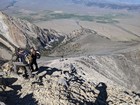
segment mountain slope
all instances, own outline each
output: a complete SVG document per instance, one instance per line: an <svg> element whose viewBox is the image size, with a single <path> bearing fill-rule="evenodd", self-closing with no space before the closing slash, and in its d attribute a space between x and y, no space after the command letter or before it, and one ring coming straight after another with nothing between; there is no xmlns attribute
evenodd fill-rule
<svg viewBox="0 0 140 105"><path fill-rule="evenodd" d="M32 46L33 46L39 49L43 48L47 48L51 46L50 45L57 42L58 44L61 38L62 41L64 37L61 36L59 32L58 34L55 30L42 29L26 21L15 18L10 17L7 15L1 12L0 13L0 43L1 50L0 48L1 57L7 59L5 58L10 58L11 53L14 52L15 48L20 47L24 48L28 48Z"/></svg>
<svg viewBox="0 0 140 105"><path fill-rule="evenodd" d="M107 78L120 85L139 92L140 86L138 83L140 82L139 80L140 75L139 71L140 65L139 61L140 61L139 55L140 53L140 45L139 41L126 41L122 42L118 41L113 41L110 39L104 36L99 35L99 34L92 30L83 28L83 30L75 32L77 37L75 37L66 43L64 43L57 47L52 54L54 56L58 55L60 56L73 58L66 61L69 62L76 64L76 67L81 68L80 71L84 72L84 76L87 80L88 77L91 80L98 81L104 81L106 79L103 78ZM98 78L96 74L101 75L99 79ZM139 38L138 36L137 39Z"/></svg>
<svg viewBox="0 0 140 105"><path fill-rule="evenodd" d="M107 34L106 36L104 35L99 34L98 32L87 28L82 27L82 28L78 30L74 30L70 35L65 42L61 43L60 45L55 48L51 54L51 55L56 56L77 56L82 55L80 56L89 55L95 55L93 54L102 55L111 54L115 53L122 52L128 49L130 50L132 47L137 48L138 48L139 44L140 38L139 36L129 35L123 36L119 35L115 37L121 40L116 40L114 41L111 36L110 38ZM123 39L124 37L124 41Z"/></svg>

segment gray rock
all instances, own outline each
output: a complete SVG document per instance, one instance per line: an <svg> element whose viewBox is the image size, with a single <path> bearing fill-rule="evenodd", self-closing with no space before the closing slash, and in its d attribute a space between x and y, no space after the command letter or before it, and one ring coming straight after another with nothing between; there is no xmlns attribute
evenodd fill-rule
<svg viewBox="0 0 140 105"><path fill-rule="evenodd" d="M47 71L44 71L38 74L39 78L41 75L41 77L46 75L47 73Z"/></svg>
<svg viewBox="0 0 140 105"><path fill-rule="evenodd" d="M122 103L119 105L130 105L127 103Z"/></svg>
<svg viewBox="0 0 140 105"><path fill-rule="evenodd" d="M67 88L68 88L68 84L66 79L64 78L60 78L58 81L58 85L61 85Z"/></svg>
<svg viewBox="0 0 140 105"><path fill-rule="evenodd" d="M77 71L73 64L70 64L70 73L73 74L77 74Z"/></svg>
<svg viewBox="0 0 140 105"><path fill-rule="evenodd" d="M1 102L0 101L0 105L7 105L5 103Z"/></svg>

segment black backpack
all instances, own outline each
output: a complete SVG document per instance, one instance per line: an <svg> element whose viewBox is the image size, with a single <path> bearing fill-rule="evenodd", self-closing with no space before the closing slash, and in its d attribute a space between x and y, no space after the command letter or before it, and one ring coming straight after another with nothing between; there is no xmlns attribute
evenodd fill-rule
<svg viewBox="0 0 140 105"><path fill-rule="evenodd" d="M39 51L37 49L36 51L36 55L37 59L40 59L41 55Z"/></svg>

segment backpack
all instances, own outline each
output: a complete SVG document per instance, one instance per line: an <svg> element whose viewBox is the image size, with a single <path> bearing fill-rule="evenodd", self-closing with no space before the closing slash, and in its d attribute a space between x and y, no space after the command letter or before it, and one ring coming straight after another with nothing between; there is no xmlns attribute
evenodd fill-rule
<svg viewBox="0 0 140 105"><path fill-rule="evenodd" d="M25 51L24 54L25 61L28 65L29 64L32 62L32 58L31 54L27 51Z"/></svg>
<svg viewBox="0 0 140 105"><path fill-rule="evenodd" d="M31 54L29 54L25 56L25 61L28 63L26 64L30 64L32 62L32 58Z"/></svg>
<svg viewBox="0 0 140 105"><path fill-rule="evenodd" d="M40 59L41 55L39 51L36 50L36 55L37 59Z"/></svg>

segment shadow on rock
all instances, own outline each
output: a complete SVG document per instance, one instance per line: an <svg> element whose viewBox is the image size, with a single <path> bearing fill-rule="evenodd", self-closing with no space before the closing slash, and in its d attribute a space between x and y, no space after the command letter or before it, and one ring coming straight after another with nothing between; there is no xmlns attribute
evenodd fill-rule
<svg viewBox="0 0 140 105"><path fill-rule="evenodd" d="M38 81L34 82L33 83L33 84L37 83L39 85L43 85L42 78L44 77L45 79L46 75L52 75L53 73L59 71L60 72L62 71L56 68L52 68L44 66L41 66L38 71L35 75L36 75L36 80Z"/></svg>
<svg viewBox="0 0 140 105"><path fill-rule="evenodd" d="M20 92L21 88L22 89L21 85L13 85L17 80L17 78L3 78L4 84L8 89L7 91L5 88L5 90L1 92L0 97L4 97L5 99L5 100L1 102L3 102L7 105L37 105L37 101L33 98L33 94L29 94L25 96L22 98Z"/></svg>
<svg viewBox="0 0 140 105"><path fill-rule="evenodd" d="M10 86L18 80L17 78L4 78L4 81L5 85L9 87Z"/></svg>
<svg viewBox="0 0 140 105"><path fill-rule="evenodd" d="M136 95L140 98L140 93L132 92L132 93Z"/></svg>
<svg viewBox="0 0 140 105"><path fill-rule="evenodd" d="M106 92L107 87L105 83L101 82L96 86L97 91L98 89L100 93L99 92L97 99L96 97L95 105L108 105L108 102L106 101L108 97L107 94L107 90Z"/></svg>
<svg viewBox="0 0 140 105"><path fill-rule="evenodd" d="M21 99L20 100L19 104L17 105L38 105L38 103L34 97L33 99L33 93L29 94L25 96Z"/></svg>
<svg viewBox="0 0 140 105"><path fill-rule="evenodd" d="M41 66L38 71L37 74L41 73L42 72L46 71L46 74L44 75L51 75L55 72L58 71L62 71L56 68L52 68L43 66Z"/></svg>
<svg viewBox="0 0 140 105"><path fill-rule="evenodd" d="M5 105L39 105L36 103L38 103L34 97L33 99L33 94L32 93L27 95L22 98L21 99L21 94L18 94L18 92L13 90L14 91L7 91L6 94L7 98L5 103L7 104Z"/></svg>
<svg viewBox="0 0 140 105"><path fill-rule="evenodd" d="M9 61L7 60L3 60L1 57L0 59L0 66L1 66L5 63Z"/></svg>

